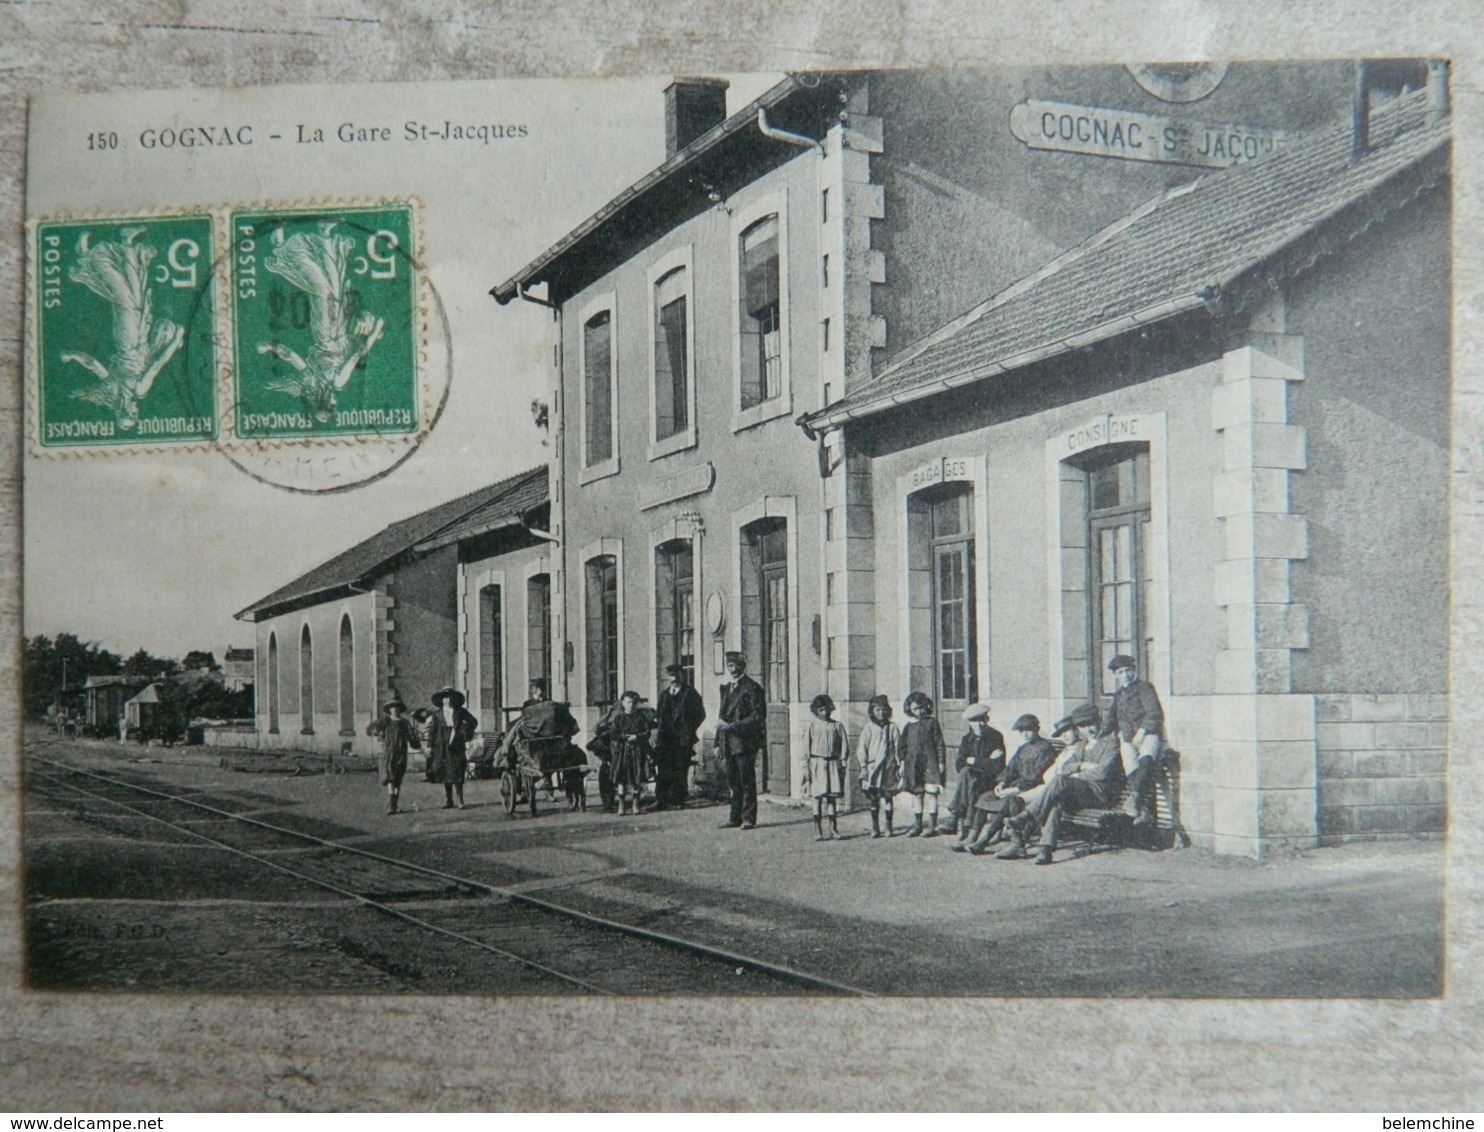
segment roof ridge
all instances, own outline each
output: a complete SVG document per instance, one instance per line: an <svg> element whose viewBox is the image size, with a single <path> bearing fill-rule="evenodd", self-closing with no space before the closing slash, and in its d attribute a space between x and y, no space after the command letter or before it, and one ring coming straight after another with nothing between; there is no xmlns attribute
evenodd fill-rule
<svg viewBox="0 0 1484 1132"><path fill-rule="evenodd" d="M1451 118L1432 118L1425 88L1387 101L1370 114L1372 146L1360 158L1351 158L1351 122L1343 117L1298 137L1289 147L1201 176L1158 194L906 349L861 387L805 418L811 426L827 426L1010 370L1197 306L1259 266L1285 253L1297 242L1420 167L1445 148L1451 136ZM1030 319L1026 304L1043 294L1052 308L1051 321ZM1383 213L1399 207L1390 189L1376 205ZM1144 273L1167 262L1166 274L1146 283ZM1176 241L1157 255L1153 243ZM1221 234L1234 248L1211 244ZM1100 253L1084 270L1076 265Z"/></svg>
<svg viewBox="0 0 1484 1132"><path fill-rule="evenodd" d="M1207 188L1226 183L1238 177L1254 177L1253 170L1266 170L1293 153L1287 147L1278 147L1251 160L1239 162L1203 174L1158 193L989 297L979 304L903 348L863 388L882 382L915 358L1061 272L1102 247L1162 207ZM1353 126L1350 118L1342 117L1292 139L1291 143L1309 141L1318 146L1328 146L1348 136ZM1427 92L1422 88L1386 102L1372 112L1371 120L1400 118L1401 114L1425 103ZM1396 122L1384 122L1394 128L1383 144L1370 151L1374 154L1386 152L1411 130L1395 128Z"/></svg>
<svg viewBox="0 0 1484 1132"><path fill-rule="evenodd" d="M524 483L549 474L549 466L543 463L480 488L475 489L392 522L338 553L320 562L241 610L235 616L239 618L273 604L297 600L344 583L343 579L338 581L326 580L326 585L297 592L295 588L338 562L347 560L347 568L361 555L375 549L376 555L358 567L356 578L376 569L419 544L447 530L481 508L517 491ZM418 526L419 520L441 519L431 527ZM384 541L386 546L378 548L377 544Z"/></svg>

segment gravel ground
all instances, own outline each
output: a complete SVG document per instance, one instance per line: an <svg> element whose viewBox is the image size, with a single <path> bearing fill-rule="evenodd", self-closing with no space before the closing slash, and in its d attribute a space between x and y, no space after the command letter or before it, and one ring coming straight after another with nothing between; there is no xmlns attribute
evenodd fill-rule
<svg viewBox="0 0 1484 1132"><path fill-rule="evenodd" d="M1196 850L1100 852L1045 868L949 853L946 838L871 840L862 814L841 818L846 840L817 844L799 809L766 804L757 831L719 830L724 811L708 807L625 818L543 804L541 817L505 818L491 782L470 783L465 811L441 810L441 788L408 781L402 815L386 818L374 776L253 774L221 768L218 750L154 750L42 740L27 749L284 826L634 924L787 965L877 993L1004 996L1432 997L1442 992L1443 851L1439 843L1392 841L1289 854L1259 863ZM29 979L34 986L181 990L553 993L564 989L505 960L471 961L468 949L415 937L417 930L165 827L55 787L29 774L25 833ZM556 958L606 973L630 993L778 993L786 988L716 978L713 964L682 971L672 962L616 949L606 960L557 941ZM505 932L472 906L428 905L458 930ZM232 833L233 845L274 850L275 837ZM221 822L203 818L196 827L210 834Z"/></svg>

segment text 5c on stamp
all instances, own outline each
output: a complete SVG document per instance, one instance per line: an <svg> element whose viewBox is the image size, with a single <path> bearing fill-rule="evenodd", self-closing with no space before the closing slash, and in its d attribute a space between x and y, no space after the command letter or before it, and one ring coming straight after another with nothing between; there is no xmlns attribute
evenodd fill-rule
<svg viewBox="0 0 1484 1132"><path fill-rule="evenodd" d="M45 222L37 225L35 253L37 352L37 439L44 448L107 447L209 441L217 436L213 223L207 214L131 219Z"/></svg>
<svg viewBox="0 0 1484 1132"><path fill-rule="evenodd" d="M392 203L360 208L242 211L231 214L231 304L234 328L234 425L238 438L262 440L413 433L420 425L418 365L420 341L414 217L411 203Z"/></svg>

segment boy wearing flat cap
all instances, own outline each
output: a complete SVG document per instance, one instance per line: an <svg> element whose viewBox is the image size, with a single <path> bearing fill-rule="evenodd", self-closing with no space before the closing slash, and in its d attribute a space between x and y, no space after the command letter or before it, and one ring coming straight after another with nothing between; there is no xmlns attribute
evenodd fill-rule
<svg viewBox="0 0 1484 1132"><path fill-rule="evenodd" d="M1100 715L1094 705L1086 704L1076 709L1056 725L1055 735L1070 734L1071 740L1046 780L1044 792L1027 811L1011 821L1012 846L997 856L1006 859L1024 858L1026 854L1022 831L1038 825L1042 829L1035 864L1050 865L1057 842L1062 814L1090 807L1107 807L1115 801L1124 784L1124 776L1117 743L1110 734L1096 738Z"/></svg>
<svg viewBox="0 0 1484 1132"><path fill-rule="evenodd" d="M985 704L975 703L964 710L966 731L961 740L955 763L958 776L948 807L948 822L939 832L967 837L978 797L992 788L995 780L1005 767L1006 748L1003 734L988 724L990 710Z"/></svg>
<svg viewBox="0 0 1484 1132"><path fill-rule="evenodd" d="M1154 768L1162 750L1164 739L1164 713L1157 692L1149 681L1139 679L1135 657L1119 653L1108 664L1118 683L1103 731L1104 735L1117 735L1122 765L1130 787L1127 811L1137 825L1149 824L1153 817L1149 796Z"/></svg>

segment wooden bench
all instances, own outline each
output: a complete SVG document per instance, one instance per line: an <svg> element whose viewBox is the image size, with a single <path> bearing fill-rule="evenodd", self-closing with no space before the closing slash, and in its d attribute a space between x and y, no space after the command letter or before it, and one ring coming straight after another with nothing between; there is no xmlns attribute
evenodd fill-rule
<svg viewBox="0 0 1484 1132"><path fill-rule="evenodd" d="M1166 746L1159 757L1154 778L1154 821L1146 826L1137 826L1123 808L1131 799L1131 791L1126 785L1116 805L1111 808L1087 808L1063 814L1062 825L1069 833L1081 833L1088 842L1094 845L1115 847L1132 846L1155 849L1188 848L1191 843L1179 819L1180 753Z"/></svg>

